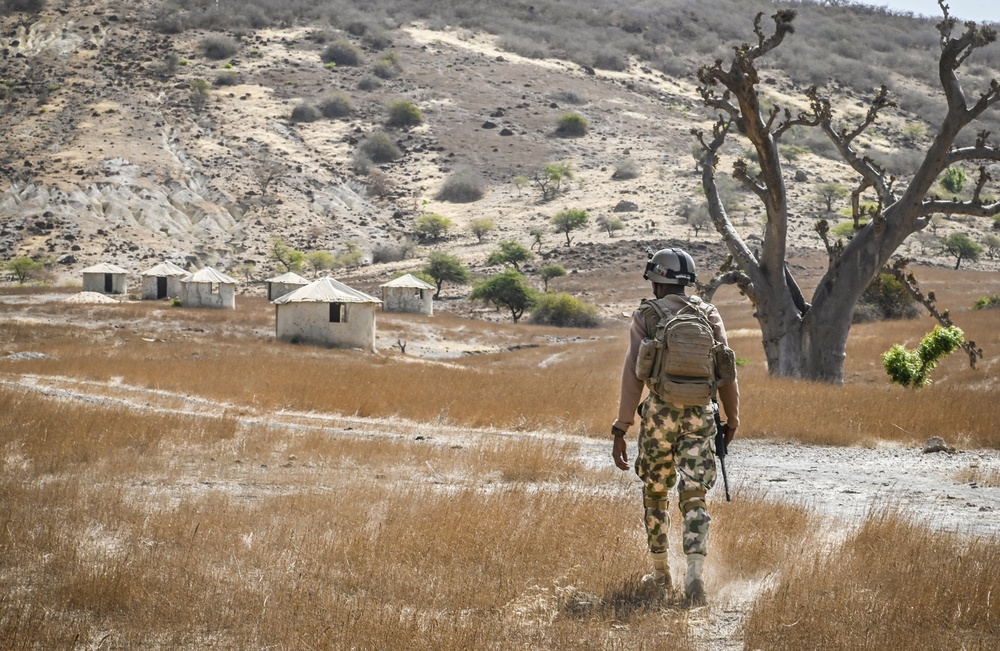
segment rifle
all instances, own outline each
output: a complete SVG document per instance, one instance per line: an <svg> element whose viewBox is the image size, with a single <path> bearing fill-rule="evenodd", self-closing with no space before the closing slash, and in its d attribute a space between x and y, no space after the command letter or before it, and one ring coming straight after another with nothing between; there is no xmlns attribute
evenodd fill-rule
<svg viewBox="0 0 1000 651"><path fill-rule="evenodd" d="M717 428L715 437L716 453L716 457L719 461L723 476L725 492L727 502L731 501L725 463L725 458L727 454L726 428L723 424L717 407L714 415Z"/></svg>

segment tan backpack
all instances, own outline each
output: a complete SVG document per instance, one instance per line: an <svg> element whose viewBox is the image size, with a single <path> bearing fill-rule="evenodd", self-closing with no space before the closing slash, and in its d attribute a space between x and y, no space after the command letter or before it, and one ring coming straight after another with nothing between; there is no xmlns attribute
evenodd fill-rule
<svg viewBox="0 0 1000 651"><path fill-rule="evenodd" d="M735 379L735 355L729 347L715 340L713 327L707 316L707 304L697 297L678 297L686 304L676 311L665 310L657 301L644 300L640 309L648 308L653 310L658 318L653 336L645 338L641 341L636 361L636 375L654 393L666 402L687 406L706 406L716 395L718 383Z"/></svg>

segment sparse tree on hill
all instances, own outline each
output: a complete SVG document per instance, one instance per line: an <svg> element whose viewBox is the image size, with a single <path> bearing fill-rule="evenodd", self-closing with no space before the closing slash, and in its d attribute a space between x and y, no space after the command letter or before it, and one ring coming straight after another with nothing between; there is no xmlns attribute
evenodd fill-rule
<svg viewBox="0 0 1000 651"><path fill-rule="evenodd" d="M548 200L555 196L559 191L564 180L569 180L573 178L573 174L572 165L568 162L551 162L545 165L543 169L535 174L534 181L541 191L543 200Z"/></svg>
<svg viewBox="0 0 1000 651"><path fill-rule="evenodd" d="M44 269L44 264L31 258L30 257L16 257L3 264L3 268L7 270L15 276L20 284L23 284L36 276Z"/></svg>
<svg viewBox="0 0 1000 651"><path fill-rule="evenodd" d="M821 200L825 202L826 212L832 212L833 208L833 202L837 200L841 200L845 198L849 195L847 188L835 182L821 184L817 189L817 195Z"/></svg>
<svg viewBox="0 0 1000 651"><path fill-rule="evenodd" d="M705 203L690 200L686 200L682 205L679 211L685 222L691 227L694 232L695 237L699 236L700 230L711 223L711 216Z"/></svg>
<svg viewBox="0 0 1000 651"><path fill-rule="evenodd" d="M233 268L232 273L237 276L243 276L244 282L248 283L252 282L253 276L256 270L256 265L251 262L245 262L237 265Z"/></svg>
<svg viewBox="0 0 1000 651"><path fill-rule="evenodd" d="M548 291L548 282L554 278L566 276L567 272L563 266L558 264L553 264L551 265L547 265L541 268L539 273L543 283L544 291Z"/></svg>
<svg viewBox="0 0 1000 651"><path fill-rule="evenodd" d="M515 270L520 271L519 264L527 261L532 258L532 252L519 243L513 240L506 240L499 242L497 250L490 254L487 260L488 265L511 265Z"/></svg>
<svg viewBox="0 0 1000 651"><path fill-rule="evenodd" d="M287 175L288 169L282 162L268 155L264 155L257 158L251 170L254 179L260 188L261 196L266 196L268 190L273 184Z"/></svg>
<svg viewBox="0 0 1000 651"><path fill-rule="evenodd" d="M543 240L546 230L540 227L531 227L528 232L532 238L532 242L528 249L537 247L537 249L540 253Z"/></svg>
<svg viewBox="0 0 1000 651"><path fill-rule="evenodd" d="M503 272L492 276L478 283L469 295L469 300L479 300L491 303L498 308L504 307L510 310L514 323L518 322L523 313L532 307L536 300L536 292L528 285L524 276L514 269L508 269Z"/></svg>
<svg viewBox="0 0 1000 651"><path fill-rule="evenodd" d="M619 218L614 216L600 215L596 221L597 224L601 229L606 231L609 237L613 237L616 232L625 228L625 222Z"/></svg>
<svg viewBox="0 0 1000 651"><path fill-rule="evenodd" d="M192 109L196 114L200 114L206 105L210 97L210 93L211 85L203 79L196 79L190 83L190 89L189 99Z"/></svg>
<svg viewBox="0 0 1000 651"><path fill-rule="evenodd" d="M565 234L567 247L571 245L571 232L583 227L589 221L589 215L585 209L564 209L552 217L550 221L556 227L556 231Z"/></svg>
<svg viewBox="0 0 1000 651"><path fill-rule="evenodd" d="M445 281L457 284L464 284L469 281L470 275L460 259L453 255L441 252L432 252L428 257L428 263L422 271L433 279L436 286L435 298L439 298L442 286Z"/></svg>
<svg viewBox="0 0 1000 651"><path fill-rule="evenodd" d="M870 158L856 152L859 140L880 115L895 106L884 86L874 94L864 117L836 119L830 100L814 87L805 92L810 108L796 113L776 105L770 111L761 107L757 63L793 33L794 10L782 9L773 14L774 30L766 34L759 13L754 22L755 42L738 47L728 65L721 60L698 71L703 103L721 116L710 134L697 133L705 149L702 181L715 227L722 236L732 258L723 275L711 282L713 288L724 282L736 282L751 301L760 324L768 371L773 375L839 383L844 381L844 362L854 306L865 289L907 238L925 228L933 214L943 212L984 217L1000 214L1000 202L985 204L979 198L989 175L980 174L973 201L942 201L930 193L943 171L958 164L1000 160L1000 148L988 143L988 133L980 133L971 144L959 146L955 142L961 131L1000 100L1000 84L995 83L973 98L963 91L957 72L970 55L996 41L995 29L951 18L943 0L938 0L945 18L938 25L941 51L939 69L947 110L914 176L906 185L895 179ZM852 196L852 213L858 220L862 195L869 191L877 200L875 210L839 253L832 255L825 276L820 279L808 303L787 261L790 209L778 147L784 134L794 127L819 128L858 177ZM737 159L732 172L755 195L764 208L766 221L760 245L748 243L735 227L721 197L716 176L722 174L720 156L730 130L737 131L750 142L761 171L751 174L747 160ZM979 353L969 341L964 346L973 365Z"/></svg>
<svg viewBox="0 0 1000 651"><path fill-rule="evenodd" d="M443 237L452 226L453 222L449 219L441 215L433 213L422 215L415 220L415 231L418 237L422 240L438 241Z"/></svg>
<svg viewBox="0 0 1000 651"><path fill-rule="evenodd" d="M333 269L336 264L336 258L331 252L322 250L308 252L305 257L306 261L312 269L315 274L325 270Z"/></svg>
<svg viewBox="0 0 1000 651"><path fill-rule="evenodd" d="M983 247L974 241L965 234L958 232L954 232L944 238L941 242L943 252L956 258L955 270L958 270L962 261L977 262L980 258L983 252Z"/></svg>
<svg viewBox="0 0 1000 651"><path fill-rule="evenodd" d="M302 266L305 261L306 257L304 253L294 249L288 245L280 238L275 238L270 241L269 252L269 258L276 263L282 266L286 272L298 272L302 270Z"/></svg>
<svg viewBox="0 0 1000 651"><path fill-rule="evenodd" d="M493 220L485 218L472 220L469 224L469 229L477 239L478 243L482 243L484 237L495 229L496 225Z"/></svg>
<svg viewBox="0 0 1000 651"><path fill-rule="evenodd" d="M996 257L1000 251L1000 236L990 233L983 236L982 243L986 250L987 255L992 259Z"/></svg>

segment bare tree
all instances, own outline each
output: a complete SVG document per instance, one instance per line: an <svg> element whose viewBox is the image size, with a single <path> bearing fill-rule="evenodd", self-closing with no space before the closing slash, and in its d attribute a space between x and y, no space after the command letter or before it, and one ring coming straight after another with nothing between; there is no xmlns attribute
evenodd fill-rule
<svg viewBox="0 0 1000 651"><path fill-rule="evenodd" d="M982 170L971 201L942 201L928 194L943 170L960 162L1000 160L1000 149L987 143L988 133L980 132L973 146L954 146L962 130L1000 99L1000 82L996 81L973 102L968 101L958 78L958 70L974 51L996 41L996 30L969 21L957 32L958 21L950 17L943 0L938 0L945 17L937 26L940 33L939 75L948 108L922 163L906 187L898 190L895 179L868 157L857 154L855 143L881 113L895 106L884 86L874 95L866 115L852 127L835 128L832 104L814 86L805 93L811 108L796 115L778 106L765 111L759 99L756 61L776 48L793 30L794 10L780 10L772 16L776 27L770 35L764 34L759 13L754 22L757 44L738 47L727 69L720 60L699 70L700 89L705 105L720 111L711 135L695 132L704 147L702 181L715 227L723 237L737 270L728 272L727 281L737 283L754 305L770 374L838 383L843 382L846 347L854 306L875 275L883 269L906 238L924 228L933 214L942 212L987 217L1000 214L1000 201L983 204L981 190L990 177ZM783 179L778 146L782 135L795 126L818 128L824 133L857 176L857 186L851 196L854 220L860 227L842 250L832 251L828 268L808 303L786 263L790 203ZM752 175L745 160L736 160L733 173L763 205L767 217L760 249L753 251L728 217L716 180L720 149L733 129L749 140L761 169ZM878 200L862 215L861 195L869 190Z"/></svg>
<svg viewBox="0 0 1000 651"><path fill-rule="evenodd" d="M265 196L269 187L275 182L288 175L288 169L284 163L268 155L261 155L255 162L252 168L252 174L254 179L260 187L261 195Z"/></svg>

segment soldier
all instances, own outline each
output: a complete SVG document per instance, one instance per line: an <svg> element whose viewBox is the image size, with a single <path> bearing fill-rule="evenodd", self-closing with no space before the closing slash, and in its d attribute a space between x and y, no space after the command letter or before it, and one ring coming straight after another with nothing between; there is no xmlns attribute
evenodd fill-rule
<svg viewBox="0 0 1000 651"><path fill-rule="evenodd" d="M669 490L676 484L678 488L678 505L683 517L683 550L687 560L687 572L684 584L686 597L691 604L702 605L706 600L702 570L707 550L710 519L705 496L716 480L714 441L716 424L714 419L718 406L710 397L680 404L664 400L658 393L669 393L651 390L642 405L635 470L643 485L644 522L654 571L642 579L670 590L671 580L667 557L668 509ZM644 381L637 374L636 365L641 343L654 337L662 315L676 313L687 305L699 309L710 325L715 341L728 347L725 328L717 308L695 297L686 298L684 287L695 282L695 263L684 250L667 248L656 252L647 263L644 279L651 281L655 300L646 300L632 315L629 346L623 369L618 416L612 427L614 463L622 470L629 470L625 436L639 407ZM719 382L717 392L726 416L725 435L727 442L731 441L739 425L739 392L733 364L729 372L731 379Z"/></svg>

